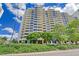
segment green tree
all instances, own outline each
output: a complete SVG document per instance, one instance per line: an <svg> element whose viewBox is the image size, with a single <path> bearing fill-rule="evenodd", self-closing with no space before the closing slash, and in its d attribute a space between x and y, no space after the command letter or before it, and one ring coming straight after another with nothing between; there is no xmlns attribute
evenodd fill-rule
<svg viewBox="0 0 79 59"><path fill-rule="evenodd" d="M68 35L64 34L65 35L60 35L60 40L61 44L63 44L67 42L69 37Z"/></svg>
<svg viewBox="0 0 79 59"><path fill-rule="evenodd" d="M70 21L67 26L67 29L70 34L75 33L73 32L78 32L79 34L79 20L75 19L71 21Z"/></svg>
<svg viewBox="0 0 79 59"><path fill-rule="evenodd" d="M77 42L79 41L79 33L74 33L72 34L71 34L69 39L73 42L73 43L78 44Z"/></svg>
<svg viewBox="0 0 79 59"><path fill-rule="evenodd" d="M74 33L75 39L75 41L76 39L75 44L79 44L77 43L79 40L79 33Z"/></svg>
<svg viewBox="0 0 79 59"><path fill-rule="evenodd" d="M6 40L7 42L7 38L5 37L0 37L0 44L4 44L5 42Z"/></svg>
<svg viewBox="0 0 79 59"><path fill-rule="evenodd" d="M73 19L75 20L71 20L68 24L69 27L72 28L78 28L79 26L79 20L77 19Z"/></svg>
<svg viewBox="0 0 79 59"><path fill-rule="evenodd" d="M39 37L40 39L40 32L32 32L34 33L30 33L27 37L26 36L27 40L33 41L31 40L36 40L37 41Z"/></svg>
<svg viewBox="0 0 79 59"><path fill-rule="evenodd" d="M46 43L47 45L47 41L48 42L52 40L52 33L50 32L43 32L42 31L41 36L44 40Z"/></svg>
<svg viewBox="0 0 79 59"><path fill-rule="evenodd" d="M36 32L32 32L34 33L30 33L27 37L27 39L33 40L34 39L40 38L40 33Z"/></svg>
<svg viewBox="0 0 79 59"><path fill-rule="evenodd" d="M59 43L60 45L63 40L63 37L61 40L61 36L65 34L66 28L63 24L55 24L54 28L52 30L54 40L55 38Z"/></svg>
<svg viewBox="0 0 79 59"><path fill-rule="evenodd" d="M64 25L62 24L55 24L52 30L52 32L55 32L59 34L64 34L66 29Z"/></svg>
<svg viewBox="0 0 79 59"><path fill-rule="evenodd" d="M72 43L76 42L77 42L79 37L78 38L79 30L79 20L75 19L71 21L68 23L66 30L67 28L66 32L69 37L69 39ZM77 44L78 43L76 43L76 44Z"/></svg>
<svg viewBox="0 0 79 59"><path fill-rule="evenodd" d="M10 42L14 43L18 43L18 40L14 39Z"/></svg>

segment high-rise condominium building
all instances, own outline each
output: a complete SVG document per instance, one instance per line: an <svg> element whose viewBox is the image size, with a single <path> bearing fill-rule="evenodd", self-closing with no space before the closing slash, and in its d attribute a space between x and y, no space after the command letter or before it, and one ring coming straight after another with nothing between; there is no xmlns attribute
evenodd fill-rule
<svg viewBox="0 0 79 59"><path fill-rule="evenodd" d="M30 8L26 10L23 18L20 30L20 34L19 37L22 38L26 37L29 33L36 32L44 32L51 31L53 29L54 25L60 23L58 24L62 24L66 25L69 21L70 20L74 19L66 13L62 13L59 11L53 10L55 9L50 9L50 8L47 10L43 9L43 6L42 5L38 5L34 8Z"/></svg>
<svg viewBox="0 0 79 59"><path fill-rule="evenodd" d="M79 19L79 8L75 13L74 12L72 16L77 19Z"/></svg>

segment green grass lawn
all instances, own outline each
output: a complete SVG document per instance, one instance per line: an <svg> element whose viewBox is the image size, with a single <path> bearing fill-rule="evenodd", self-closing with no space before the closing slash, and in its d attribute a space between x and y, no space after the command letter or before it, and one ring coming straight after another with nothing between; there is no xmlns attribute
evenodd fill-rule
<svg viewBox="0 0 79 59"><path fill-rule="evenodd" d="M23 53L36 52L48 51L59 50L64 50L68 49L79 48L79 45L49 45L35 44L28 44L30 45L24 44L8 44L4 45L0 45L0 54L6 54L19 53Z"/></svg>

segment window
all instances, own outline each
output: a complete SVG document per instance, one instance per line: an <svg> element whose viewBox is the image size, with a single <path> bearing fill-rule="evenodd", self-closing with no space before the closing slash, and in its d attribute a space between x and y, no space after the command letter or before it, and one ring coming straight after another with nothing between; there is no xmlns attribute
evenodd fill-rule
<svg viewBox="0 0 79 59"><path fill-rule="evenodd" d="M52 11L52 14L55 18L56 14L56 11Z"/></svg>
<svg viewBox="0 0 79 59"><path fill-rule="evenodd" d="M36 29L34 29L34 31L39 31Z"/></svg>
<svg viewBox="0 0 79 59"><path fill-rule="evenodd" d="M38 25L36 23L33 25Z"/></svg>
<svg viewBox="0 0 79 59"><path fill-rule="evenodd" d="M47 12L46 14L45 14L47 18L48 16Z"/></svg>
<svg viewBox="0 0 79 59"><path fill-rule="evenodd" d="M37 28L37 26L34 26L34 28Z"/></svg>

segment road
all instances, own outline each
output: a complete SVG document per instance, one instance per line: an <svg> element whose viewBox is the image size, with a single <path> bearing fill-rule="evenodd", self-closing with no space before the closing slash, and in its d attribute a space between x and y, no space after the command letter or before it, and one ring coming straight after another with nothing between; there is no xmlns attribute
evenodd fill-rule
<svg viewBox="0 0 79 59"><path fill-rule="evenodd" d="M42 52L36 52L34 53L35 52L31 53L26 53L14 54L7 54L4 56L79 56L79 49L73 49L69 50L60 50L54 51Z"/></svg>

